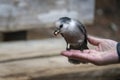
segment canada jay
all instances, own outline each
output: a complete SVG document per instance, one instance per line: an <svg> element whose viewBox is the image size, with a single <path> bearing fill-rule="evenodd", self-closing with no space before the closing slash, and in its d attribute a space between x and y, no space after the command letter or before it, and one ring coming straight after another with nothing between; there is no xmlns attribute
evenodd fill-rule
<svg viewBox="0 0 120 80"><path fill-rule="evenodd" d="M58 19L55 24L56 25L56 29L54 33L54 35L58 35L60 33L64 38L67 44L66 50L74 49L75 50L81 50L81 51L85 49L88 49L87 44L87 35L86 30L83 24L81 24L78 20L72 19L68 17L63 17L59 19ZM68 57L69 62L76 64L79 64L81 61L69 58ZM82 63L84 63L83 61Z"/></svg>

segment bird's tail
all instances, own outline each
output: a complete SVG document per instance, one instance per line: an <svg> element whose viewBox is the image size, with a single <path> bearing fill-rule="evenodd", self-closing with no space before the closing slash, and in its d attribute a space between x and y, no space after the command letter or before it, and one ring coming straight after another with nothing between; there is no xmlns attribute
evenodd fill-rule
<svg viewBox="0 0 120 80"><path fill-rule="evenodd" d="M85 49L89 49L86 42L84 42L79 48L79 50L83 51Z"/></svg>

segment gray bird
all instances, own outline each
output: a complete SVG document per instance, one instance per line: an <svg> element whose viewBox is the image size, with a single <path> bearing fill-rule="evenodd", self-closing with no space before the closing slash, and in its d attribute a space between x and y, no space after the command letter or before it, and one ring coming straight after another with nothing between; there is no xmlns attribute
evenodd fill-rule
<svg viewBox="0 0 120 80"><path fill-rule="evenodd" d="M87 44L87 33L84 25L79 22L78 20L72 19L68 17L64 17L60 18L60 19L56 21L55 26L56 24L56 29L54 33L54 35L58 35L60 33L64 38L67 44L66 50L74 49L75 50L81 50L81 51L85 49L88 49ZM78 64L82 62L81 61L69 58L68 59L70 63Z"/></svg>

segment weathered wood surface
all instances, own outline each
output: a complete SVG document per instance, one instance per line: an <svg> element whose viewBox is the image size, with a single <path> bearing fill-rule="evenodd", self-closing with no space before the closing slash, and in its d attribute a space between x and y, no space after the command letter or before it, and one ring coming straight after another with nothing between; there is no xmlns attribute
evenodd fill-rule
<svg viewBox="0 0 120 80"><path fill-rule="evenodd" d="M65 42L63 39L53 39L49 38L51 39L36 40L22 41L16 42L12 42L0 43L0 58L1 62L3 60L16 59L20 58L33 57L38 57L36 56L41 57L48 56L59 55L60 53L60 51L65 50L66 43Z"/></svg>
<svg viewBox="0 0 120 80"><path fill-rule="evenodd" d="M0 64L0 72L1 70L0 76L1 80L19 80L74 80L72 79L77 80L81 79L84 80L117 80L119 78L120 74L120 65L103 66L99 67L95 66L91 64L83 65L84 64L77 65L73 65L68 63L66 58L62 57L49 57L51 58L47 58L39 59L41 58L26 60L20 61L16 61Z"/></svg>
<svg viewBox="0 0 120 80"><path fill-rule="evenodd" d="M75 65L68 63L67 58L60 55L61 50L65 50L65 43L63 39L48 39L46 40L41 40L27 41L15 42L1 43L0 46L0 80L119 80L120 72L120 65L118 64L114 65L102 66L99 67L91 64L85 64Z"/></svg>

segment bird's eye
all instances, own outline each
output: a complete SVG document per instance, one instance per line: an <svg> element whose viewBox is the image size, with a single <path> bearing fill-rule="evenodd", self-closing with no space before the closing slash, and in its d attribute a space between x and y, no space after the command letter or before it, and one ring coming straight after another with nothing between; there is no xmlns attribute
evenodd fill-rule
<svg viewBox="0 0 120 80"><path fill-rule="evenodd" d="M62 26L64 25L60 25L60 28L64 27Z"/></svg>

